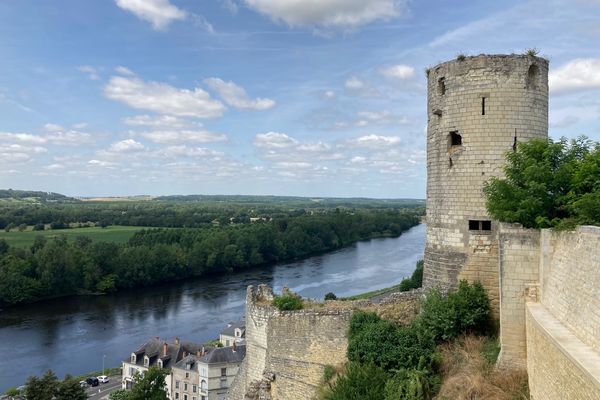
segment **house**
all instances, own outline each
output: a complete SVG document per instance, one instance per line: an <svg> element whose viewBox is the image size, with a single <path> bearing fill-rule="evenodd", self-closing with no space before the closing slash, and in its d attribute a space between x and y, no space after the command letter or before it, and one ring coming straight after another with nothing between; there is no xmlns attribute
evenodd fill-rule
<svg viewBox="0 0 600 400"><path fill-rule="evenodd" d="M228 390L238 372L239 367L245 356L246 346L239 346L233 342L232 346L211 349L203 355L193 354L188 355L174 365L171 370L171 375L166 379L170 379L171 394L170 398L174 400L226 400Z"/></svg>
<svg viewBox="0 0 600 400"><path fill-rule="evenodd" d="M177 337L174 342L170 343L158 337L151 339L142 345L127 358L123 361L122 368L122 389L131 389L135 384L134 376L138 373L144 374L151 366L155 366L169 370L178 362L190 354L195 354L200 355L205 354L206 349L203 345L191 342L183 342ZM167 378L167 393L171 393L170 380Z"/></svg>
<svg viewBox="0 0 600 400"><path fill-rule="evenodd" d="M230 322L225 329L221 331L219 336L219 340L224 347L231 347L235 342L238 346L245 343L245 319L241 319L240 321L236 322Z"/></svg>

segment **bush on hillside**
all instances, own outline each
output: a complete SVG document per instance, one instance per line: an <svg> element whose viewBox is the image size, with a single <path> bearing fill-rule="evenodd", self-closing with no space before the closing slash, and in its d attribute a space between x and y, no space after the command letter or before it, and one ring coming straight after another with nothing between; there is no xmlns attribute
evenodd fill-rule
<svg viewBox="0 0 600 400"><path fill-rule="evenodd" d="M396 400L400 399L407 400L427 400L432 399L439 390L441 384L441 380L439 376L427 369L420 369L401 369L386 383L385 390L385 400Z"/></svg>
<svg viewBox="0 0 600 400"><path fill-rule="evenodd" d="M337 298L337 296L332 292L330 292L325 295L324 300L336 300Z"/></svg>
<svg viewBox="0 0 600 400"><path fill-rule="evenodd" d="M330 388L322 397L325 400L381 400L385 398L384 392L386 383L389 377L387 373L382 369L372 364L362 364L353 362L348 364L345 373L337 378Z"/></svg>
<svg viewBox="0 0 600 400"><path fill-rule="evenodd" d="M303 307L303 302L301 297L296 294L290 293L283 295L279 296L275 296L273 302L273 306L274 306L281 311L297 310L301 310Z"/></svg>
<svg viewBox="0 0 600 400"><path fill-rule="evenodd" d="M423 273L424 264L423 263L423 259L417 262L416 268L411 277L403 280L400 284L400 291L403 292L408 291L422 287Z"/></svg>
<svg viewBox="0 0 600 400"><path fill-rule="evenodd" d="M447 297L442 296L440 292L436 290L431 291L423 305L422 312L417 322L425 331L430 332L436 341L446 341L457 337L462 333L486 334L492 330L492 325L489 299L482 285L478 281L472 285L465 281L461 281L457 290L449 293Z"/></svg>

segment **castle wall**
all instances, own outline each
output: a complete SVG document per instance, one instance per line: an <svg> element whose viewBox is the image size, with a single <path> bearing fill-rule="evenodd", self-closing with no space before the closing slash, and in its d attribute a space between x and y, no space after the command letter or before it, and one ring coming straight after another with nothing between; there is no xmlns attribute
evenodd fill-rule
<svg viewBox="0 0 600 400"><path fill-rule="evenodd" d="M499 267L501 288L500 331L501 351L499 359L499 366L514 368L526 365L529 376L529 383L532 399L600 399L600 285L600 227L581 227L571 232L556 232L549 230L527 230L511 224L501 224L499 233L500 255Z"/></svg>
<svg viewBox="0 0 600 400"><path fill-rule="evenodd" d="M444 63L428 70L428 121L427 144L428 175L427 186L427 238L424 281L426 287L456 285L460 279L481 280L491 297L493 310L497 312L499 305L498 247L497 240L498 224L493 220L489 229L470 229L469 221L490 221L485 206L483 191L484 183L494 176L501 176L506 152L511 151L516 141L547 137L548 121L548 87L547 82L548 62L542 58L518 55L502 56L488 56L482 55ZM453 144L451 131L460 136L460 144Z"/></svg>

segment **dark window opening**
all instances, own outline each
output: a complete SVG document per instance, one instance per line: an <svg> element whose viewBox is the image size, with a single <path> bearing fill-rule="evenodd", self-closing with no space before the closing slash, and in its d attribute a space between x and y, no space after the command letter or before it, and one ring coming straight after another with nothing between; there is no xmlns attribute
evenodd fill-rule
<svg viewBox="0 0 600 400"><path fill-rule="evenodd" d="M532 64L529 68L527 75L526 84L526 88L531 89L537 89L538 85L539 77L540 74L538 65Z"/></svg>
<svg viewBox="0 0 600 400"><path fill-rule="evenodd" d="M451 157L449 157L449 168L452 168L453 166L453 161Z"/></svg>
<svg viewBox="0 0 600 400"><path fill-rule="evenodd" d="M486 98L484 97L482 97L482 101L481 105L482 109L482 115L485 115L485 102Z"/></svg>
<svg viewBox="0 0 600 400"><path fill-rule="evenodd" d="M446 92L445 79L446 78L442 77L438 79L438 94L441 95L445 95Z"/></svg>
<svg viewBox="0 0 600 400"><path fill-rule="evenodd" d="M457 132L459 131L451 131L449 135L449 145L452 146L461 146L462 144L462 136Z"/></svg>
<svg viewBox="0 0 600 400"><path fill-rule="evenodd" d="M514 153L515 151L516 153L517 147L517 132L515 128L515 134L512 148Z"/></svg>
<svg viewBox="0 0 600 400"><path fill-rule="evenodd" d="M472 231L491 231L491 221L487 220L469 220L469 230Z"/></svg>

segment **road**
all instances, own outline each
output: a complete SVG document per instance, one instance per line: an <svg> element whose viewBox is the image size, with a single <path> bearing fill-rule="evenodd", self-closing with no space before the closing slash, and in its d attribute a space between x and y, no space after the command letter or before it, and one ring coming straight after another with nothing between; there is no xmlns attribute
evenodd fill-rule
<svg viewBox="0 0 600 400"><path fill-rule="evenodd" d="M99 386L86 388L86 392L89 399L100 400L106 400L111 393L116 390L121 388L121 375L109 376L109 383L100 383Z"/></svg>

